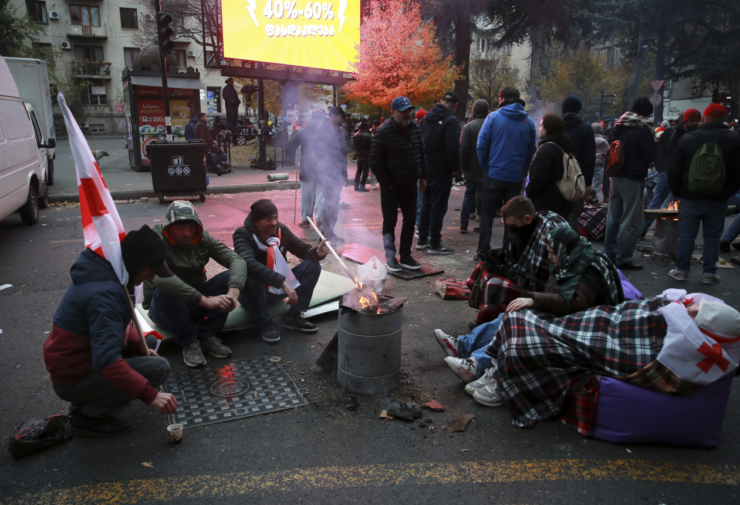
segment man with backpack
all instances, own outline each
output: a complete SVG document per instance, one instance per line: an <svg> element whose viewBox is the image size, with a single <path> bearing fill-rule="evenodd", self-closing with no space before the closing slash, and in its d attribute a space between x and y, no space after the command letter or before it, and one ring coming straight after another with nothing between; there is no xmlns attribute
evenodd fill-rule
<svg viewBox="0 0 740 505"><path fill-rule="evenodd" d="M577 161L584 178L586 186L591 186L594 174L596 154L595 133L591 127L580 115L582 108L582 101L577 97L569 94L562 103L562 117L565 122L565 130L572 144L572 153ZM578 231L578 220L583 210L584 203L582 198L574 201L571 206L572 210L568 220L573 230Z"/></svg>
<svg viewBox="0 0 740 505"><path fill-rule="evenodd" d="M718 284L720 279L716 272L720 241L727 212L727 200L740 189L740 134L728 129L724 122L727 112L725 106L715 103L705 109L702 123L697 130L682 136L668 168L668 181L674 197L680 198L679 211L679 236L677 250L677 267L669 272L669 277L686 282L690 268L690 262L700 223L703 231L703 284Z"/></svg>

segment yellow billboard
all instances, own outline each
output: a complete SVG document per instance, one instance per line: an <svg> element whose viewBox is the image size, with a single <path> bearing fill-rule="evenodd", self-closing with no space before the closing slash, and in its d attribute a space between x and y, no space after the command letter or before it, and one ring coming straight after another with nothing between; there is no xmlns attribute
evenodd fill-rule
<svg viewBox="0 0 740 505"><path fill-rule="evenodd" d="M336 0L332 2L314 2L306 0L221 0L223 25L224 57L228 58L307 67L347 72L352 72L352 65L358 58L357 46L360 40L360 0Z"/></svg>

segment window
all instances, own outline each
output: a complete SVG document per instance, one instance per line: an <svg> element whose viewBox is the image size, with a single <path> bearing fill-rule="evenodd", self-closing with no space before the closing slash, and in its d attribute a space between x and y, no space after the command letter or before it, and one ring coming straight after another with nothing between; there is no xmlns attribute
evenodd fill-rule
<svg viewBox="0 0 740 505"><path fill-rule="evenodd" d="M205 66L217 64L216 55L217 54L212 51L205 50Z"/></svg>
<svg viewBox="0 0 740 505"><path fill-rule="evenodd" d="M502 48L501 50L502 54L507 55L511 55L512 51L512 45L510 44L505 44Z"/></svg>
<svg viewBox="0 0 740 505"><path fill-rule="evenodd" d="M48 24L48 18L47 13L46 2L42 1L26 0L28 14L32 21L42 24Z"/></svg>
<svg viewBox="0 0 740 505"><path fill-rule="evenodd" d="M187 64L187 54L185 50L179 50L175 49L177 50L173 50L173 56L175 57L177 64L177 68L180 70L186 70L188 65Z"/></svg>
<svg viewBox="0 0 740 505"><path fill-rule="evenodd" d="M103 105L107 104L107 96L105 84L102 82L93 82L80 92L80 102L84 105Z"/></svg>
<svg viewBox="0 0 740 505"><path fill-rule="evenodd" d="M137 48L124 48L124 52L125 66L128 68L133 68L136 60L141 50Z"/></svg>
<svg viewBox="0 0 740 505"><path fill-rule="evenodd" d="M84 46L76 45L74 49L75 49L75 58L77 61L98 62L104 62L103 51L103 46Z"/></svg>
<svg viewBox="0 0 740 505"><path fill-rule="evenodd" d="M43 139L36 115L35 111L31 111L30 114L32 125L36 139L37 145L41 145Z"/></svg>
<svg viewBox="0 0 740 505"><path fill-rule="evenodd" d="M103 124L91 124L89 130L90 134L98 134L105 133L105 125Z"/></svg>
<svg viewBox="0 0 740 505"><path fill-rule="evenodd" d="M100 21L100 14L99 7L87 5L70 5L70 17L72 25L77 25L99 27L101 26Z"/></svg>
<svg viewBox="0 0 740 505"><path fill-rule="evenodd" d="M121 27L124 29L139 29L138 25L137 8L120 8L121 20Z"/></svg>

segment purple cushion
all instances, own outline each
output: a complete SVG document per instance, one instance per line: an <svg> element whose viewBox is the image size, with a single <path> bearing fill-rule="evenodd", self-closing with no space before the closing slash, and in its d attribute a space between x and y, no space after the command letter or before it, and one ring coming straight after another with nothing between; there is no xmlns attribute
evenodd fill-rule
<svg viewBox="0 0 740 505"><path fill-rule="evenodd" d="M620 277L621 282L623 289L624 295L626 300L644 300L644 296L642 294L638 289L634 287L624 274L619 270L617 270Z"/></svg>
<svg viewBox="0 0 740 505"><path fill-rule="evenodd" d="M683 397L671 396L637 386L615 379L603 377L600 382L600 388L593 437L603 440L618 443L661 443L684 446L706 448L714 447L720 443L722 425L731 389L734 374L730 374L715 382L699 389L692 395Z"/></svg>

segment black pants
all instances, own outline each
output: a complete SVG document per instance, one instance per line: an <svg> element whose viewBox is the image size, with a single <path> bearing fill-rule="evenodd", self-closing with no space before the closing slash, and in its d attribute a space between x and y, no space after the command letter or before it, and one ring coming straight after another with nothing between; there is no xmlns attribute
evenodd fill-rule
<svg viewBox="0 0 740 505"><path fill-rule="evenodd" d="M424 201L422 206L419 227L419 241L425 242L428 238L431 247L436 249L441 243L441 232L443 225L443 220L448 208L448 201L451 193L452 179L452 175L447 176L437 177L427 180L427 187L424 193Z"/></svg>
<svg viewBox="0 0 740 505"><path fill-rule="evenodd" d="M232 133L232 134L236 132L237 125L238 119L238 107L232 107L226 106L226 119L227 127ZM233 134L230 140L233 146Z"/></svg>
<svg viewBox="0 0 740 505"><path fill-rule="evenodd" d="M499 181L491 178L484 173L482 201L482 211L480 221L480 234L478 248L478 252L487 252L491 247L490 243L492 234L492 227L494 220L494 215L497 210L501 209L502 205L512 198L521 194L522 182ZM505 225L504 234L505 241L509 232L508 225Z"/></svg>
<svg viewBox="0 0 740 505"><path fill-rule="evenodd" d="M369 158L363 158L361 157L357 159L357 171L355 177L355 188L365 185L369 174L370 165L369 164Z"/></svg>
<svg viewBox="0 0 740 505"><path fill-rule="evenodd" d="M411 188L388 188L381 186L381 206L383 217L383 237L385 253L387 259L395 257L396 252L395 241L395 230L398 218L398 209L401 208L403 219L400 241L400 257L410 255L415 226L416 214L417 190L415 186Z"/></svg>

